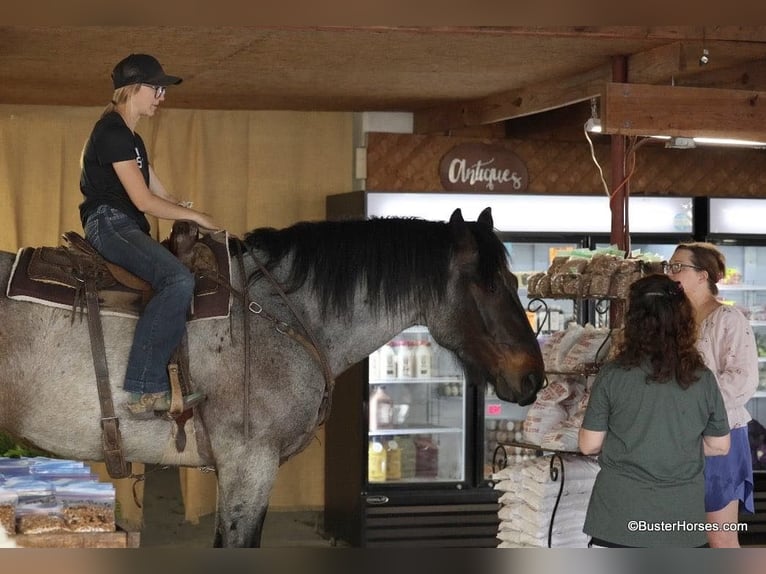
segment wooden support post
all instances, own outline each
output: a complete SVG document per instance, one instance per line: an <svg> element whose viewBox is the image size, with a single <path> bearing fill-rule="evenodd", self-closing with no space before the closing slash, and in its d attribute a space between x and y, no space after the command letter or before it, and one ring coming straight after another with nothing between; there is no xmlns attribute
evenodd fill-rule
<svg viewBox="0 0 766 574"><path fill-rule="evenodd" d="M611 215L610 242L617 245L621 249L627 252L629 248L629 238L627 232L627 221L629 189L629 183L624 181L626 173L625 165L626 137L622 135L612 134L611 139L611 188L610 207ZM612 66L613 82L626 82L628 77L627 58L623 56L613 57ZM615 327L622 325L624 310L623 302L615 300L610 306L610 326Z"/></svg>

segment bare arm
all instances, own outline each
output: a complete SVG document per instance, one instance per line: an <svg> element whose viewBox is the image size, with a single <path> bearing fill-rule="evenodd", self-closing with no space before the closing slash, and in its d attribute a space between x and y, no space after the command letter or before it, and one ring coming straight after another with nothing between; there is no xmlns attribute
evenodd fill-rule
<svg viewBox="0 0 766 574"><path fill-rule="evenodd" d="M711 436L703 435L703 451L706 456L720 456L728 454L730 447L730 433L723 436Z"/></svg>
<svg viewBox="0 0 766 574"><path fill-rule="evenodd" d="M112 164L118 177L125 188L131 200L140 211L159 218L171 220L187 219L195 222L201 227L207 229L221 229L209 215L177 205L176 202L166 199L154 193L146 186L142 174L133 159ZM155 185L158 180L155 175Z"/></svg>
<svg viewBox="0 0 766 574"><path fill-rule="evenodd" d="M601 450L606 435L606 431L593 431L581 427L579 431L578 444L580 450L583 454L590 455L598 454Z"/></svg>
<svg viewBox="0 0 766 574"><path fill-rule="evenodd" d="M149 167L149 190L155 195L178 205L179 201L175 196L168 192L154 171L151 165Z"/></svg>

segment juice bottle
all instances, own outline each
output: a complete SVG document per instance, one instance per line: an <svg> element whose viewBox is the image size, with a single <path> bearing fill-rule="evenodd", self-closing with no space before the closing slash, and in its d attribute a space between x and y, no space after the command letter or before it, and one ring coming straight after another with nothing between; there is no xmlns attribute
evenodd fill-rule
<svg viewBox="0 0 766 574"><path fill-rule="evenodd" d="M400 460L401 478L406 479L414 477L416 472L416 449L412 438L405 436L396 437L396 439L400 454Z"/></svg>
<svg viewBox="0 0 766 574"><path fill-rule="evenodd" d="M372 431L382 428L391 428L393 421L393 402L389 395L385 392L385 386L377 386L369 400L369 430Z"/></svg>
<svg viewBox="0 0 766 574"><path fill-rule="evenodd" d="M368 482L382 482L386 480L386 452L384 446L377 437L373 437L369 442L368 453Z"/></svg>
<svg viewBox="0 0 766 574"><path fill-rule="evenodd" d="M401 457L401 451L396 440L392 439L386 442L386 480L399 480L402 478Z"/></svg>

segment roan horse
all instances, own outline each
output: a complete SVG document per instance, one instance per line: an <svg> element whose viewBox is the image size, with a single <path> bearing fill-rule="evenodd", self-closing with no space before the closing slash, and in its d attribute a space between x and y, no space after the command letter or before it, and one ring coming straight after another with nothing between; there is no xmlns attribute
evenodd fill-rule
<svg viewBox="0 0 766 574"><path fill-rule="evenodd" d="M241 297L233 296L232 317L191 322L188 327L189 365L193 387L209 397L198 410L208 436L212 454L182 462L188 466L213 465L217 472L218 494L215 546L258 547L272 485L280 463L304 449L316 433L328 376L334 376L361 360L405 328L417 324L427 325L435 340L495 386L498 397L524 405L533 402L545 379L540 350L517 294L517 280L508 268L507 253L494 232L490 211L486 208L476 222L465 222L457 209L448 223L406 218L385 218L355 221L300 223L285 229L259 229L245 236L244 277L232 260L232 286L252 302L246 308ZM72 320L71 311L4 298L0 296L0 428L48 452L77 460L102 460L99 414L87 320ZM127 460L168 464L167 445L173 424L164 419L139 421L128 418L123 410L127 394L121 388L135 320L104 315L103 326L111 384ZM289 305L255 266L254 254L288 293ZM0 285L6 286L15 255L0 252ZM284 325L282 329L252 314L261 307ZM306 338L314 338L318 353L307 350ZM245 380L245 353L250 353L249 380ZM244 325L249 329L250 349L245 349ZM304 337L284 335L287 325ZM317 357L324 356L328 368L323 370ZM302 316L305 332L292 309Z"/></svg>

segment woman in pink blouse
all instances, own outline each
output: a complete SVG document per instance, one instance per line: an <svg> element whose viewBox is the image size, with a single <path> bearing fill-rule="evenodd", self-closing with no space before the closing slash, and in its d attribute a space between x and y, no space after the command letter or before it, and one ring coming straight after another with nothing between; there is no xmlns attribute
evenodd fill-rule
<svg viewBox="0 0 766 574"><path fill-rule="evenodd" d="M754 334L747 318L735 307L723 304L717 299L718 289L716 284L725 275L725 256L711 243L694 242L679 244L666 267L666 273L681 283L694 309L699 338L697 346L706 364L715 375L724 400L731 432L731 446L728 456L706 457L705 472L705 504L708 523L719 524L717 531L708 532L710 547L739 547L737 531L724 531L722 525L737 523L740 510L754 513L752 459L748 440L747 423L752 419L745 406L758 386L758 354Z"/></svg>

